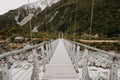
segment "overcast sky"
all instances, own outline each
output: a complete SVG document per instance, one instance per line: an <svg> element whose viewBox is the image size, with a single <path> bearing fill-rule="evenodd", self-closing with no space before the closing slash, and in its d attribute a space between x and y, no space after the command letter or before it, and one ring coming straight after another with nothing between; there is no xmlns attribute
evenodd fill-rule
<svg viewBox="0 0 120 80"><path fill-rule="evenodd" d="M24 4L28 3L28 0L0 0L0 15L5 13L12 9L15 9L23 5ZM34 2L39 0L30 0L30 2Z"/></svg>

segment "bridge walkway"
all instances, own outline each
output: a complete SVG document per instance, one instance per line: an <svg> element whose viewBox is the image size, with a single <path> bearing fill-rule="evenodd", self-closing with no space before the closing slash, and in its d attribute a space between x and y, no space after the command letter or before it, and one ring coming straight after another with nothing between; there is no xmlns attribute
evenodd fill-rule
<svg viewBox="0 0 120 80"><path fill-rule="evenodd" d="M62 39L60 39L55 51L55 52L50 62L47 67L45 74L46 75L44 75L42 80L79 80L78 76L75 70L74 71L74 67L70 59L63 43Z"/></svg>

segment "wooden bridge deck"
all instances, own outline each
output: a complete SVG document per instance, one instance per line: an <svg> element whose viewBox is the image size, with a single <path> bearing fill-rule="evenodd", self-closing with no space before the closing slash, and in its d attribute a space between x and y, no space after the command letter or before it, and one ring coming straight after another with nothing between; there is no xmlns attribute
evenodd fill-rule
<svg viewBox="0 0 120 80"><path fill-rule="evenodd" d="M64 45L61 39L60 39L55 52L48 66L47 67L45 74L46 75L44 75L42 80L79 80L78 76L74 69L73 65L68 55Z"/></svg>

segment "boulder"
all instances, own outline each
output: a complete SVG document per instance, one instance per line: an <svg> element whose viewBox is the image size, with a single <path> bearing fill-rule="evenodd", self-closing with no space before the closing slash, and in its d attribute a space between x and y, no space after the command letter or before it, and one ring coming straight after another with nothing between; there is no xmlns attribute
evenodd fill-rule
<svg viewBox="0 0 120 80"><path fill-rule="evenodd" d="M15 42L20 43L24 42L24 38L22 37L15 37L14 40Z"/></svg>

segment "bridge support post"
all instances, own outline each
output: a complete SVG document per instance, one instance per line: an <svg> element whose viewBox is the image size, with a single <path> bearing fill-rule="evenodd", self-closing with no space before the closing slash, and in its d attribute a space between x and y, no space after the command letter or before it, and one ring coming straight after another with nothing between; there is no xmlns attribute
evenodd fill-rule
<svg viewBox="0 0 120 80"><path fill-rule="evenodd" d="M80 51L80 47L81 46L77 45L77 49L75 57L75 69L77 73L79 73L78 68L78 58Z"/></svg>
<svg viewBox="0 0 120 80"><path fill-rule="evenodd" d="M69 52L70 50L69 54L70 58L72 57L71 53L72 55L72 44L70 44L70 48Z"/></svg>
<svg viewBox="0 0 120 80"><path fill-rule="evenodd" d="M43 72L45 72L46 68L46 59L47 55L46 57L47 53L46 55L44 49L44 44L41 48L42 52L43 60Z"/></svg>
<svg viewBox="0 0 120 80"><path fill-rule="evenodd" d="M71 58L73 65L75 62L75 44L73 44L73 49L71 50L73 50L71 54Z"/></svg>
<svg viewBox="0 0 120 80"><path fill-rule="evenodd" d="M49 47L50 51L49 49L50 55L50 59L51 59L54 52L54 51L53 47L54 48L52 44L53 43L49 43Z"/></svg>
<svg viewBox="0 0 120 80"><path fill-rule="evenodd" d="M46 59L44 57L43 64L43 72L47 71L46 70Z"/></svg>
<svg viewBox="0 0 120 80"><path fill-rule="evenodd" d="M52 43L50 43L50 60L52 58L53 52Z"/></svg>
<svg viewBox="0 0 120 80"><path fill-rule="evenodd" d="M48 46L49 58L49 62L51 58L52 57L51 54L51 45L50 44L52 43L49 43Z"/></svg>
<svg viewBox="0 0 120 80"><path fill-rule="evenodd" d="M49 44L46 44L46 56L47 60L46 58L47 61L45 62L49 63L49 55L50 57L49 50Z"/></svg>
<svg viewBox="0 0 120 80"><path fill-rule="evenodd" d="M54 45L51 44L51 57L52 57L54 50Z"/></svg>
<svg viewBox="0 0 120 80"><path fill-rule="evenodd" d="M34 49L32 50L33 54L33 70L31 80L39 80L39 73L38 70L39 72L38 68L37 59L37 54L36 49Z"/></svg>
<svg viewBox="0 0 120 80"><path fill-rule="evenodd" d="M12 80L9 68L8 64L9 65L6 61L2 60L0 63L0 69L1 67L0 74L0 80Z"/></svg>
<svg viewBox="0 0 120 80"><path fill-rule="evenodd" d="M71 57L72 49L72 43L70 43L69 46L69 51L68 49L69 53L70 58Z"/></svg>
<svg viewBox="0 0 120 80"><path fill-rule="evenodd" d="M111 68L110 75L110 79L108 80L118 80L118 63L115 61L113 61Z"/></svg>
<svg viewBox="0 0 120 80"><path fill-rule="evenodd" d="M69 57L71 58L72 46L70 42L68 53Z"/></svg>
<svg viewBox="0 0 120 80"><path fill-rule="evenodd" d="M88 69L88 51L85 47L84 54L84 60L82 66L82 80L90 80Z"/></svg>

